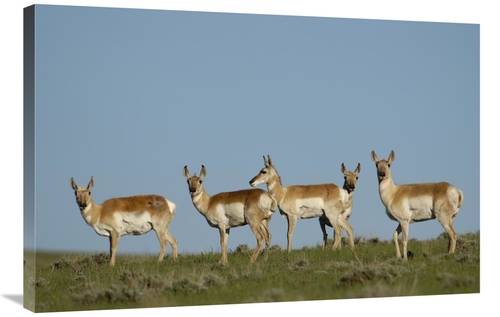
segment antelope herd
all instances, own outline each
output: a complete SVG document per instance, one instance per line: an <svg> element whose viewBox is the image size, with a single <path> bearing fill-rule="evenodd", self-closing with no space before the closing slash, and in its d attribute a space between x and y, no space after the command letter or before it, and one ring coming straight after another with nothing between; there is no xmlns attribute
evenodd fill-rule
<svg viewBox="0 0 500 317"><path fill-rule="evenodd" d="M323 249L327 242L326 225L334 229L333 249L340 248L343 229L348 233L350 247L354 249L354 231L348 221L353 211L353 196L361 167L359 162L354 172L348 171L342 162L341 171L344 177L343 187L339 187L333 183L283 186L281 179L269 155L264 160L264 167L249 182L251 188L265 183L268 191L258 188L252 188L228 192L222 192L209 196L203 187L202 183L206 175L206 168L202 164L200 175L191 175L187 167L183 168L183 175L187 180L189 194L196 210L203 215L210 227L219 229L222 265L227 263L227 242L231 228L248 225L257 239L257 244L250 259L251 263L256 260L265 241L263 258L267 259L271 238L269 223L276 209L288 222L287 241L287 251L291 252L293 235L298 219L318 218L323 235ZM87 187L77 185L72 176L70 182L82 216L88 225L92 227L98 235L109 237L110 249L110 266L115 265L117 246L122 235L142 235L152 230L156 232L160 245L158 261L162 261L169 242L172 249L172 259L177 260L177 240L169 231L169 226L176 212L176 204L164 197L152 194L108 199L100 205L94 202L90 192L95 182L92 176ZM437 218L449 236L448 253L454 253L458 234L453 227L453 221L463 203L463 194L461 190L446 182L396 185L392 177L390 167L395 157L393 150L387 159L379 159L373 150L370 156L376 167L380 199L386 210L387 217L399 223L393 235L397 258L407 260L408 224ZM399 247L398 236L402 233L402 255Z"/></svg>

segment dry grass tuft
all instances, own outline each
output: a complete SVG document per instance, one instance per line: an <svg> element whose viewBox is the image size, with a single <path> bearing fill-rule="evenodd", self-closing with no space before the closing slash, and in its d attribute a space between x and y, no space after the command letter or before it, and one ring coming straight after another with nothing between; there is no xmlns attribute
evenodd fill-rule
<svg viewBox="0 0 500 317"><path fill-rule="evenodd" d="M138 302L142 295L141 290L136 288L125 285L111 285L111 287L106 289L95 290L90 287L86 290L78 294L74 295L73 300L81 304L111 303L128 302Z"/></svg>
<svg viewBox="0 0 500 317"><path fill-rule="evenodd" d="M301 258L290 264L289 265L289 269L292 271L298 271L306 269L309 265L309 261L307 259L303 258Z"/></svg>
<svg viewBox="0 0 500 317"><path fill-rule="evenodd" d="M283 301L285 298L285 292L283 289L279 288L274 288L267 290L259 297L258 302L276 302Z"/></svg>
<svg viewBox="0 0 500 317"><path fill-rule="evenodd" d="M37 287L44 287L48 285L49 283L45 278L41 277L36 278L32 277L30 277L28 281L30 285Z"/></svg>
<svg viewBox="0 0 500 317"><path fill-rule="evenodd" d="M396 278L408 272L408 269L402 266L393 265L385 263L380 264L367 266L361 266L353 269L348 273L341 278L339 283L342 285L352 285L358 283L364 284L368 282L379 281L383 281L390 284L394 282Z"/></svg>
<svg viewBox="0 0 500 317"><path fill-rule="evenodd" d="M448 273L439 273L436 278L438 281L442 281L444 287L456 288L470 285L474 283L475 281L474 279L468 276L458 276Z"/></svg>

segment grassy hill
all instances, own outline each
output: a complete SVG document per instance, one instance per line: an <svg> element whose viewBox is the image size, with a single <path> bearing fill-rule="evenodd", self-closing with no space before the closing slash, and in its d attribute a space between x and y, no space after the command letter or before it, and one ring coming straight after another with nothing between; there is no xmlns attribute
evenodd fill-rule
<svg viewBox="0 0 500 317"><path fill-rule="evenodd" d="M410 240L407 247L411 253L408 262L395 258L395 249L392 241L381 241L376 238L371 239L357 238L354 251L347 247L344 240L342 250L331 250L331 242L324 251L320 247L297 249L288 254L280 246L274 245L267 261L260 257L251 265L249 261L253 246L241 245L228 255L229 264L224 266L219 263L220 254L213 252L198 254L180 254L176 263L168 256L160 263L156 263L156 255L122 255L117 257L117 264L113 268L108 265L109 258L108 254L72 254L38 253L34 256L26 254L24 266L24 307L40 312L152 307L315 300L470 293L479 293L480 287L479 232L459 235L456 253L452 255L446 254L448 238L445 234L430 240Z"/></svg>

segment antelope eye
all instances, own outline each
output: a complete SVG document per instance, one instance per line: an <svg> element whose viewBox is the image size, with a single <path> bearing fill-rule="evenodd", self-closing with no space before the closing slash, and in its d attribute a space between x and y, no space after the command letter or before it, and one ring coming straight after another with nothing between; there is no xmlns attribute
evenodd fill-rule
<svg viewBox="0 0 500 317"><path fill-rule="evenodd" d="M358 180L358 177L356 177L356 180Z"/></svg>
<svg viewBox="0 0 500 317"><path fill-rule="evenodd" d="M268 172L263 170L261 172L262 174L266 174Z"/></svg>
<svg viewBox="0 0 500 317"><path fill-rule="evenodd" d="M388 164L388 167L392 166L390 165L392 164Z"/></svg>
<svg viewBox="0 0 500 317"><path fill-rule="evenodd" d="M201 180L199 182L201 185L203 181Z"/></svg>

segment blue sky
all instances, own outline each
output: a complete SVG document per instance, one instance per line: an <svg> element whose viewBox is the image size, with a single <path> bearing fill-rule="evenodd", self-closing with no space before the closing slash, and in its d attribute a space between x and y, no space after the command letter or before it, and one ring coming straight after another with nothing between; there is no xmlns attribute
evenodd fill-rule
<svg viewBox="0 0 500 317"><path fill-rule="evenodd" d="M127 2L58 1L50 3L175 9L280 14L286 16L73 8L59 16L53 6L37 22L37 148L36 173L37 248L94 252L108 251L107 239L98 236L81 218L68 182L72 175L79 184L86 184L92 174L95 179L94 198L99 202L111 197L148 193L160 193L178 204L178 212L170 228L179 241L180 252L219 251L218 235L192 207L181 168L186 165L195 173L203 163L209 172L204 183L208 194L248 187L248 181L263 166L262 155L271 155L285 185L330 182L341 184L340 164L344 162L351 171L359 161L362 165L351 221L357 236L389 238L397 224L388 219L378 196L375 168L368 155L372 149L385 158L393 148L397 154L392 173L397 184L445 180L464 190L465 200L454 225L459 233L479 230L480 219L483 249L487 243L496 214L490 212L495 186L489 186L499 170L492 161L495 128L493 106L497 88L498 65L495 58L498 21L490 15L495 11L479 1L455 3L451 11L446 1L397 5L388 0L376 3L359 1L327 7L311 0L308 5L292 3L228 4L212 0L210 5L193 1L179 3ZM7 252L19 254L22 246L22 144L22 109L22 78L22 8L33 3L19 1L2 11L2 21L12 24L1 29L9 49L2 52L2 86L6 88L1 96L6 114L2 113L2 142L8 151L1 162L8 180L1 183L4 197L20 197L6 202L13 214L8 230L1 231ZM317 219L299 221L294 236L294 248L316 245L322 239ZM159 247L154 233L138 237L123 237L118 252L158 252ZM410 238L434 238L443 230L436 220L410 225ZM254 246L255 240L248 227L232 229L228 248L244 243ZM277 214L270 223L274 244L286 244L286 221ZM481 127L479 123L479 43L481 38ZM20 283L2 289L2 294L21 294ZM3 264L9 278L21 270L17 265ZM479 129L481 133L481 183L479 169ZM482 263L488 263L488 252L482 252ZM328 18L297 17L301 15L340 17ZM411 20L453 23L405 22ZM482 293L489 284L482 280Z"/></svg>
<svg viewBox="0 0 500 317"><path fill-rule="evenodd" d="M180 252L220 251L218 231L210 227L192 204L182 172L184 164L194 173L204 164L208 174L204 184L208 194L249 188L248 182L263 166L263 155L271 155L285 185L333 182L342 186L341 162L353 171L358 161L362 165L351 221L356 236L390 239L397 224L387 217L379 197L374 165L369 158L372 149L381 157L387 157L392 148L396 154L392 175L397 183L448 181L464 191L465 200L454 226L459 233L479 231L479 28L477 24L415 22L310 17L54 6L36 6L36 247L40 249L99 252L108 250L108 240L97 235L82 219L69 186L70 176L83 186L94 176L93 198L98 202L113 197L152 193L164 195L177 204L177 213L171 224L171 233L178 238ZM322 238L317 219L299 220L294 237L294 248L317 245ZM123 237L118 252L158 252L159 246L154 234L140 237ZM444 230L437 221L411 225L410 236L419 239L434 238ZM240 244L255 245L255 239L249 227L233 228L229 240L229 250ZM277 214L271 221L272 243L284 246L286 241L286 221ZM55 218L67 225L53 226Z"/></svg>

